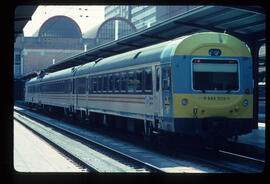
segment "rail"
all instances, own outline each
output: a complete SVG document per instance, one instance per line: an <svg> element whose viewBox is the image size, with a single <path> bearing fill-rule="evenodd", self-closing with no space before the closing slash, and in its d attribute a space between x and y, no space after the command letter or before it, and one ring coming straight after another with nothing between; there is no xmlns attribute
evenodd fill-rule
<svg viewBox="0 0 270 184"><path fill-rule="evenodd" d="M140 160L131 156L114 149L95 141L88 138L82 135L78 134L59 126L48 123L43 119L35 117L33 117L20 111L19 112L16 106L14 109L14 118L18 121L22 123L30 129L37 133L38 134L47 141L49 142L66 154L74 160L81 165L82 165L87 168L90 172L102 172L104 171L94 167L87 162L84 161L73 153L69 153L69 151L65 148L59 145L53 141L48 138L46 138L46 135L43 135L34 130L31 126L24 122L22 121L29 121L25 118L19 117L18 114L22 114L28 118L34 120L39 124L44 125L47 127L51 127L51 132L53 128L59 131L60 131L69 136L72 136L72 139L74 139L78 140L84 144L91 145L91 147L95 146L95 150L102 150L103 154L106 152L106 154L111 156L113 155L117 157L117 160L123 160L129 165L130 165L135 168L139 168L141 169L130 170L130 172L145 172L158 173L162 173L167 172L162 169L150 164ZM118 170L120 171L115 171L118 172L126 172L123 170Z"/></svg>

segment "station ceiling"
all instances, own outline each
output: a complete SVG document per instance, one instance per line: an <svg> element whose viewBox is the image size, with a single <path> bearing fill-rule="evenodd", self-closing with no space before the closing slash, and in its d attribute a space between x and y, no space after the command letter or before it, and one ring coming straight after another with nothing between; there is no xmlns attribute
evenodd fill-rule
<svg viewBox="0 0 270 184"><path fill-rule="evenodd" d="M29 20L31 20L31 18L33 14L37 8L37 6L17 6L14 13L14 41L15 41L18 34L22 34L23 33L23 29Z"/></svg>
<svg viewBox="0 0 270 184"><path fill-rule="evenodd" d="M220 32L225 32L235 36L244 41L261 41L265 40L265 30L266 26L265 13L265 8L258 6L239 6L235 7L219 6L201 6L199 7L164 21L151 27L124 37L120 39L112 41L94 48L82 53L58 62L55 64L48 67L44 72L51 72L93 61L99 58L104 58L139 48L147 46L176 38L185 35L191 34L197 32L211 31Z"/></svg>

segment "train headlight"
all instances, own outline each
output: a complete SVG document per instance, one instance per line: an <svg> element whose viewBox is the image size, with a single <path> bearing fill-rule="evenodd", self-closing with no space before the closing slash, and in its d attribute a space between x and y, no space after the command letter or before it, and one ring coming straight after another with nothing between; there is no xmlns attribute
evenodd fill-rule
<svg viewBox="0 0 270 184"><path fill-rule="evenodd" d="M246 98L244 101L243 99L242 105L244 106L248 106L248 100Z"/></svg>
<svg viewBox="0 0 270 184"><path fill-rule="evenodd" d="M183 106L186 106L188 102L188 101L185 97L184 100L183 98L181 102Z"/></svg>

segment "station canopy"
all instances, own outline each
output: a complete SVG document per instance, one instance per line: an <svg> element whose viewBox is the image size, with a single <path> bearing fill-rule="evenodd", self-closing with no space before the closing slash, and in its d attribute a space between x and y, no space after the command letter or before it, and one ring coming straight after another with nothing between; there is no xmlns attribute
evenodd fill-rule
<svg viewBox="0 0 270 184"><path fill-rule="evenodd" d="M14 13L14 40L15 42L16 38L19 34L23 34L23 29L29 20L31 20L32 15L35 11L37 8L37 6L17 6Z"/></svg>
<svg viewBox="0 0 270 184"><path fill-rule="evenodd" d="M87 51L69 58L60 61L55 64L48 67L44 72L52 72L66 68L94 61L100 58L104 58L125 52L136 49L166 41L182 36L198 32L212 31L217 32L225 32L228 34L235 36L245 42L265 41L265 29L266 25L265 16L265 8L258 6L203 6L199 7L166 20L160 23L146 29L107 43L96 47Z"/></svg>

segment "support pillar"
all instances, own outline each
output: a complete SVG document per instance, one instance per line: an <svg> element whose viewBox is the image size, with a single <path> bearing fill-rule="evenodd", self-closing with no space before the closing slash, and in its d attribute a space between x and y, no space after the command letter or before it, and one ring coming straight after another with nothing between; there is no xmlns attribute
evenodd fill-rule
<svg viewBox="0 0 270 184"><path fill-rule="evenodd" d="M258 95L259 95L258 90L258 75L259 57L259 52L260 44L258 42L254 41L252 42L250 42L249 45L251 52L252 56L253 68L253 78L254 82L253 95L253 129L258 129Z"/></svg>

